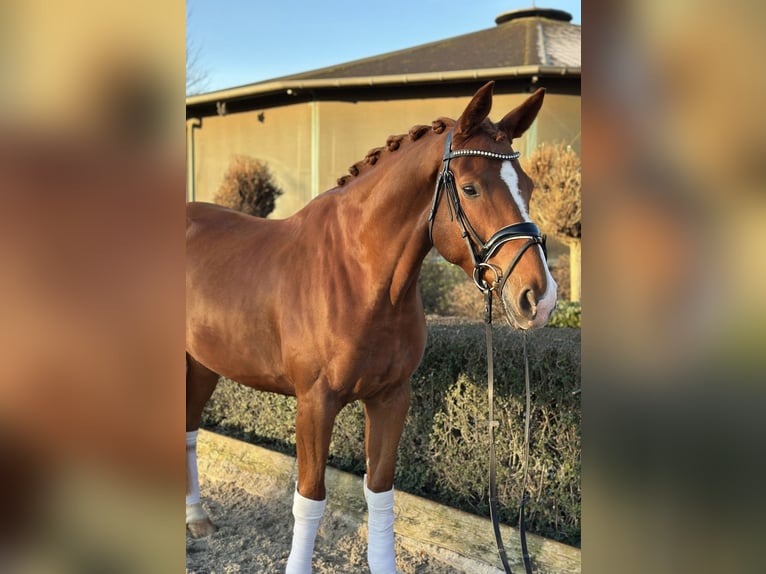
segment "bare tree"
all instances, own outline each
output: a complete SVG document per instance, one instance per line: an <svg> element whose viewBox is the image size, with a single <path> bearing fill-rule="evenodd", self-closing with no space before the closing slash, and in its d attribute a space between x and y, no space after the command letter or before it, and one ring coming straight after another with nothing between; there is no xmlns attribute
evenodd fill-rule
<svg viewBox="0 0 766 574"><path fill-rule="evenodd" d="M208 79L208 72L201 67L199 46L194 42L190 36L191 26L190 22L192 18L192 3L187 1L186 8L186 52L185 56L186 74L186 94L191 95L199 93L205 89Z"/></svg>
<svg viewBox="0 0 766 574"><path fill-rule="evenodd" d="M535 183L535 191L532 197L530 208L531 218L540 224L541 228L569 247L570 253L570 300L580 301L581 287L581 161L572 148L562 143L555 144L542 144L526 158L524 169Z"/></svg>
<svg viewBox="0 0 766 574"><path fill-rule="evenodd" d="M272 175L265 163L248 156L234 156L225 174L221 185L214 198L215 203L255 216L265 217L272 212L275 206L275 199L284 193L276 184Z"/></svg>
<svg viewBox="0 0 766 574"><path fill-rule="evenodd" d="M186 56L186 95L193 95L203 91L207 81L207 73L199 69L199 52L197 48L191 45L187 39Z"/></svg>

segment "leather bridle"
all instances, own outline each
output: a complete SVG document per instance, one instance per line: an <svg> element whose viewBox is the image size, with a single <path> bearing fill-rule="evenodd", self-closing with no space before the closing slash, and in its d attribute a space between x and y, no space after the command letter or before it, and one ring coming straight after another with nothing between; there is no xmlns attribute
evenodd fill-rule
<svg viewBox="0 0 766 574"><path fill-rule="evenodd" d="M429 216L429 238L433 244L432 232L435 216L442 194L446 193L450 220L457 220L473 262L473 280L485 297L485 327L486 333L489 417L488 427L490 448L489 479L489 498L490 514L499 554L505 573L512 574L500 530L498 505L495 445L495 430L499 425L499 421L494 420L494 370L492 334L492 299L494 290L500 297L505 283L523 254L533 245L540 245L544 255L547 259L546 238L532 222L515 223L499 229L485 243L470 223L461 206L454 175L449 166L451 158L469 156L477 156L500 160L518 160L519 152L504 154L482 150L461 149L452 151L452 130L447 135L445 143L442 169L437 180L433 203ZM529 373L525 331L523 331L523 342L526 400L525 433L525 448L522 491L519 514L519 529L523 563L527 574L532 574L531 559L528 552L526 537L525 505L529 497L527 489L529 458L529 429L531 411ZM500 272L488 261L505 243L518 239L527 240L518 251L505 270ZM483 279L482 272L486 269L492 271L495 277L491 284Z"/></svg>
<svg viewBox="0 0 766 574"><path fill-rule="evenodd" d="M540 245L547 258L546 236L541 234L537 225L528 221L512 224L499 229L485 243L471 224L462 208L453 172L450 169L450 161L457 157L476 156L499 160L517 160L520 154L516 152L509 154L502 154L485 150L466 149L452 150L453 131L448 131L445 142L442 168L437 180L432 207L429 216L429 238L433 242L433 227L436 213L443 193L447 195L447 205L451 220L456 220L461 229L461 235L466 242L473 264L473 279L478 288L483 292L495 290L500 295L507 279L526 250L533 245ZM506 243L518 239L527 239L504 271L489 263L489 259ZM495 277L491 284L485 281L482 276L484 270L490 270Z"/></svg>

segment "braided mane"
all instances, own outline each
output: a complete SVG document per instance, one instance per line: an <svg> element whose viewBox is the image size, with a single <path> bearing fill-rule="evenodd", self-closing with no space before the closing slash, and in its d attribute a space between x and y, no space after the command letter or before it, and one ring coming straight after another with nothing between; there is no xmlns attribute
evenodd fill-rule
<svg viewBox="0 0 766 574"><path fill-rule="evenodd" d="M364 158L349 167L349 174L336 179L338 186L342 186L354 177L358 176L366 167L375 165L382 154L387 151L392 152L398 150L402 142L417 140L430 131L440 135L446 129L455 125L455 120L443 117L435 120L429 125L414 125L406 134L392 135L387 138L385 146L374 148L367 152ZM481 126L484 131L497 142L506 141L507 135L489 120L485 119Z"/></svg>
<svg viewBox="0 0 766 574"><path fill-rule="evenodd" d="M363 159L349 167L349 175L342 176L337 181L337 185L342 186L345 184L353 177L357 177L366 166L374 166L377 162L380 156L384 151L393 152L399 149L402 142L406 140L415 141L419 139L430 130L436 133L442 133L446 126L447 121L455 123L445 118L441 118L434 121L431 126L423 125L418 125L411 127L407 134L392 135L387 138L385 146L374 148L367 152Z"/></svg>

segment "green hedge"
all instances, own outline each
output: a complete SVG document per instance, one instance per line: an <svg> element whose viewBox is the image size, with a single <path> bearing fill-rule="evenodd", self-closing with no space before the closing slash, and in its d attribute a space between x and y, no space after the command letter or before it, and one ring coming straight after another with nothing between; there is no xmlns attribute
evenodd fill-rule
<svg viewBox="0 0 766 574"><path fill-rule="evenodd" d="M581 315L582 311L580 302L566 301L558 301L555 309L548 323L547 327L558 327L581 328Z"/></svg>
<svg viewBox="0 0 766 574"><path fill-rule="evenodd" d="M399 449L396 479L396 488L488 517L488 457L485 336L483 324L454 321L429 324L429 340L423 361L413 377L412 403ZM530 531L578 546L580 538L580 395L572 393L580 388L580 329L559 328L538 330L528 336L532 396L530 481L527 525ZM515 526L517 521L522 477L524 398L521 335L506 327L495 327L495 412L500 424L497 434L498 490L502 521ZM294 455L295 399L256 391L222 379L206 409L203 424ZM360 402L345 407L336 421L329 459L333 466L362 475L364 471L364 417Z"/></svg>
<svg viewBox="0 0 766 574"><path fill-rule="evenodd" d="M457 289L464 284L470 282L469 288L477 300L477 309L481 310L481 295L462 269L446 261L433 250L424 260L418 280L418 284L424 308L426 314L449 315L459 315L463 310L455 303Z"/></svg>

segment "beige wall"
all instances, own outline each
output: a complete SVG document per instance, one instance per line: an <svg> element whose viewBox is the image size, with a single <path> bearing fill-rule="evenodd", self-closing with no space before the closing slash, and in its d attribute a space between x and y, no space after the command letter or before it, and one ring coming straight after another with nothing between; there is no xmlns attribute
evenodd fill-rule
<svg viewBox="0 0 766 574"><path fill-rule="evenodd" d="M195 201L212 201L232 157L238 154L248 155L267 163L277 183L286 192L277 201L277 207L273 216L286 216L296 211L311 198L311 103L222 116L203 117L200 127L194 133ZM262 112L263 121L258 119Z"/></svg>
<svg viewBox="0 0 766 574"><path fill-rule="evenodd" d="M362 159L368 150L384 145L388 135L405 133L416 124L429 124L440 116L457 118L470 100L462 97L434 100L410 100L350 103L338 102L322 102L319 109L320 149L320 189L325 190L335 186L337 178L345 174L349 166ZM538 121L523 138L514 143L514 149L526 153L537 142L563 140L573 146L579 154L580 142L580 97L571 96L549 95L546 99ZM496 121L524 100L525 95L499 95L494 98L491 119Z"/></svg>
<svg viewBox="0 0 766 574"><path fill-rule="evenodd" d="M346 174L349 166L362 159L369 149L384 145L388 135L404 133L415 124L429 124L439 116L456 118L468 103L469 97L424 100L420 99L356 103L336 102L310 103L236 114L203 118L201 127L194 132L195 148L196 200L211 201L233 154L250 155L268 164L285 194L277 200L277 206L271 217L287 217L311 199L313 193L335 187L337 178ZM525 154L536 142L564 140L580 152L580 96L548 95L537 122L513 147ZM525 95L496 95L490 117L496 121L521 102ZM319 170L312 181L312 157ZM263 122L257 118L263 112Z"/></svg>

